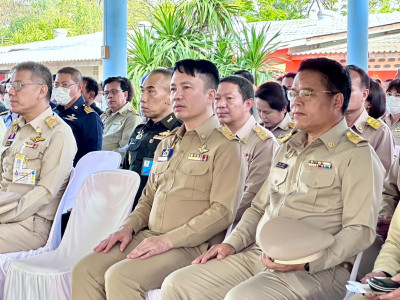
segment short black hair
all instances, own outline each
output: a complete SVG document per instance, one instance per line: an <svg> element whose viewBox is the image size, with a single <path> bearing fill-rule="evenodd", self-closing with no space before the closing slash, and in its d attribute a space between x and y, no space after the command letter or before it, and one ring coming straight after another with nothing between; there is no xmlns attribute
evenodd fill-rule
<svg viewBox="0 0 400 300"><path fill-rule="evenodd" d="M297 73L293 72L288 72L290 73L286 73L286 74L282 76L282 80L285 78L292 78L294 79Z"/></svg>
<svg viewBox="0 0 400 300"><path fill-rule="evenodd" d="M283 80L283 76L280 76L276 78L276 81L282 81Z"/></svg>
<svg viewBox="0 0 400 300"><path fill-rule="evenodd" d="M106 85L113 82L119 82L120 84L121 89L125 92L126 91L128 92L128 96L126 100L128 102L130 102L132 99L134 95L133 88L131 83L129 79L125 77L120 76L116 76L114 77L109 77L103 82L102 86L103 92L104 90L105 85Z"/></svg>
<svg viewBox="0 0 400 300"><path fill-rule="evenodd" d="M98 94L99 89L97 81L91 77L85 76L83 76L82 79L82 81L86 81L86 92L90 92L92 91L94 92L94 96L95 98Z"/></svg>
<svg viewBox="0 0 400 300"><path fill-rule="evenodd" d="M220 79L218 70L216 66L211 62L207 60L199 59L195 60L191 59L184 59L175 63L174 69L174 73L177 71L181 73L185 73L188 75L195 77L195 74L198 73L204 82L204 86L205 90L212 89L217 90Z"/></svg>
<svg viewBox="0 0 400 300"><path fill-rule="evenodd" d="M238 75L246 79L252 83L250 84L254 84L255 82L254 77L252 73L246 70L239 70L235 72L234 71L234 75Z"/></svg>
<svg viewBox="0 0 400 300"><path fill-rule="evenodd" d="M57 71L57 74L61 73L65 74L69 74L71 75L71 79L76 83L82 82L82 76L81 72L77 69L72 67L64 67Z"/></svg>
<svg viewBox="0 0 400 300"><path fill-rule="evenodd" d="M368 114L372 117L376 119L382 117L383 115L386 111L386 99L385 92L381 85L375 80L371 79L370 81L369 90L369 94L366 100L368 102L371 104Z"/></svg>
<svg viewBox="0 0 400 300"><path fill-rule="evenodd" d="M235 75L231 76L228 76L220 80L220 84L224 82L227 82L232 83L238 86L239 93L241 94L243 102L244 102L249 99L254 99L254 90L252 85L250 81L249 81L243 77ZM251 115L253 112L253 108L251 108L250 111Z"/></svg>
<svg viewBox="0 0 400 300"><path fill-rule="evenodd" d="M389 84L386 91L388 92L389 91L393 89L394 89L398 92L396 93L400 93L400 79L394 79L396 80L392 80Z"/></svg>
<svg viewBox="0 0 400 300"><path fill-rule="evenodd" d="M327 89L335 93L342 93L344 98L342 109L342 113L344 114L348 106L351 93L351 79L348 71L341 64L336 61L326 58L313 58L302 61L299 68L298 72L305 71L313 71L321 73L323 75L322 82L325 83Z"/></svg>
<svg viewBox="0 0 400 300"><path fill-rule="evenodd" d="M43 65L43 64L31 61L26 61L28 62L23 62L18 64L12 68L12 72L23 71L27 70L32 72L32 80L37 82L38 83L42 84L47 85L48 89L48 91L46 95L46 98L49 102L51 97L52 89L52 75L50 71L47 66ZM9 77L6 82L10 82L10 78Z"/></svg>
<svg viewBox="0 0 400 300"><path fill-rule="evenodd" d="M370 79L367 73L361 68L357 66L353 65L349 65L345 68L350 72L351 71L357 72L360 77L361 81L361 87L365 89L368 89L370 85Z"/></svg>
<svg viewBox="0 0 400 300"><path fill-rule="evenodd" d="M278 83L276 82L266 82L259 86L255 94L255 97L267 102L271 108L279 111L283 111L286 106L287 108L288 102L285 96L283 87Z"/></svg>

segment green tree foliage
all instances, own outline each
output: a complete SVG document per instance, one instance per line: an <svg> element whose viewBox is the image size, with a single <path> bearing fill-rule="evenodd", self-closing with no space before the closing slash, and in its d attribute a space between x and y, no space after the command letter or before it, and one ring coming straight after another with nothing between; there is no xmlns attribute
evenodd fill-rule
<svg viewBox="0 0 400 300"><path fill-rule="evenodd" d="M340 13L343 15L347 15L347 1L331 0L236 0L236 4L242 11L243 16L250 22L259 21L284 20L291 19L307 18L312 8L316 10L323 9L332 10ZM369 0L370 13L387 13L396 11L400 11L400 0Z"/></svg>
<svg viewBox="0 0 400 300"><path fill-rule="evenodd" d="M176 61L186 58L198 59L203 58L213 61L217 66L222 76L232 75L234 71L241 69L249 69L255 76L257 85L268 79L270 72L268 65L273 61L272 54L278 46L275 40L278 34L267 39L268 27L265 27L258 31L253 28L247 28L237 20L232 23L241 7L232 4L234 1L226 0L188 1L182 0L182 2L173 3L167 2L158 3L153 9L150 27L140 27L134 30L133 34L129 35L128 66L128 75L135 88L136 102L139 98L140 92L139 88L142 77L153 69L161 67L167 68L173 66Z"/></svg>
<svg viewBox="0 0 400 300"><path fill-rule="evenodd" d="M33 1L29 4L17 4L12 0L2 0L0 9L4 8L6 19L2 20L0 32L0 43L3 45L18 44L51 39L53 38L53 29L58 28L64 28L68 30L68 36L72 36L86 34L96 32L102 30L102 7L98 0L41 0ZM15 11L14 18L10 17L11 11Z"/></svg>

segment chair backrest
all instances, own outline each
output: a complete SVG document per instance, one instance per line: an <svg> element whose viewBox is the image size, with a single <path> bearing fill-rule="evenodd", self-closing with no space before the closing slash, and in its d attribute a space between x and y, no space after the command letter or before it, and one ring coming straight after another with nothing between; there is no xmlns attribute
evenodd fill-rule
<svg viewBox="0 0 400 300"><path fill-rule="evenodd" d="M85 255L91 252L94 247L103 239L118 229L129 214L140 183L140 177L136 172L125 170L114 170L112 171L104 171L93 174L88 177L83 184L80 190L73 210L62 240L56 251L58 257L65 257L70 263L75 263Z"/></svg>
<svg viewBox="0 0 400 300"><path fill-rule="evenodd" d="M73 207L79 190L82 184L87 177L92 174L101 171L119 169L121 157L119 153L110 151L94 151L88 153L79 160L75 168L71 174L69 182L57 210L46 246L51 250L56 249L60 243L61 239L61 216L69 209Z"/></svg>

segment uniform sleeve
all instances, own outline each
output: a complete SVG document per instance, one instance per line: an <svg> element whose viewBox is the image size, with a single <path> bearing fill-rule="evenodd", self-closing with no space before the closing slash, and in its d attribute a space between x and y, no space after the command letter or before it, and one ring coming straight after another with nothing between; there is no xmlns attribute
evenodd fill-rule
<svg viewBox="0 0 400 300"><path fill-rule="evenodd" d="M102 124L101 120L97 113L94 112L89 114L90 118L87 118L87 124L86 121L83 125L83 132L84 132L83 136L85 148L85 153L87 153L93 151L97 151L101 150L102 146L103 125Z"/></svg>
<svg viewBox="0 0 400 300"><path fill-rule="evenodd" d="M393 216L388 233L388 237L385 242L375 262L374 267L374 272L383 271L388 273L393 276L400 272L400 208L397 207Z"/></svg>
<svg viewBox="0 0 400 300"><path fill-rule="evenodd" d="M341 190L343 203L342 224L343 229L334 236L335 241L332 246L325 250L324 255L319 259L310 263L310 273L315 273L319 271L333 267L341 263L347 259L353 257L370 246L375 238L375 232L385 171L379 159L370 145L360 145L354 149L346 163L347 168L344 171Z"/></svg>
<svg viewBox="0 0 400 300"><path fill-rule="evenodd" d="M381 134L381 138L376 144L375 150L385 169L387 173L388 172L394 160L395 149L393 137L389 127L385 124L382 125L383 134Z"/></svg>
<svg viewBox="0 0 400 300"><path fill-rule="evenodd" d="M242 196L244 187L245 173L244 161L241 154L239 142L235 141L228 141L220 146L214 160L212 179L212 184L210 194L210 207L201 214L193 218L185 224L167 233L173 244L174 248L183 247L192 247L197 246L227 229L231 224L238 208L240 200Z"/></svg>
<svg viewBox="0 0 400 300"><path fill-rule="evenodd" d="M249 170L246 178L244 191L242 199L237 213L235 218L235 222L239 222L245 210L251 206L251 202L267 178L269 174L273 157L278 146L278 144L274 138L269 138L268 140L258 143L255 148L249 166Z"/></svg>
<svg viewBox="0 0 400 300"><path fill-rule="evenodd" d="M393 216L395 210L400 198L400 192L397 185L399 173L399 156L389 170L385 179L383 188L382 201L380 213L385 218Z"/></svg>
<svg viewBox="0 0 400 300"><path fill-rule="evenodd" d="M129 152L127 151L123 157L122 164L121 168L124 169L128 170L130 169L129 158ZM132 139L137 135L136 132L136 128L135 128L130 137L130 139L128 139L127 145L131 139Z"/></svg>
<svg viewBox="0 0 400 300"><path fill-rule="evenodd" d="M239 222L235 228L229 236L225 238L224 243L228 243L234 247L237 253L238 253L255 242L257 225L264 214L267 206L269 205L269 183L267 179L251 203L251 207L246 210L243 215Z"/></svg>
<svg viewBox="0 0 400 300"><path fill-rule="evenodd" d="M153 172L154 166L150 172L148 180L140 198L134 210L127 218L124 222L123 225L129 226L133 228L134 232L137 233L141 230L147 227L151 210L153 203L155 190L154 189L155 180L155 176ZM159 143L155 152L155 158L160 156L163 148L166 141L164 140Z"/></svg>
<svg viewBox="0 0 400 300"><path fill-rule="evenodd" d="M77 149L74 137L68 127L63 131L55 132L52 136L48 147L43 154L42 163L40 174L40 179L35 187L20 199L17 207L12 210L0 215L0 222L5 223L11 221L19 221L25 219L34 214L43 206L51 202L53 198L68 179L72 168L72 163Z"/></svg>

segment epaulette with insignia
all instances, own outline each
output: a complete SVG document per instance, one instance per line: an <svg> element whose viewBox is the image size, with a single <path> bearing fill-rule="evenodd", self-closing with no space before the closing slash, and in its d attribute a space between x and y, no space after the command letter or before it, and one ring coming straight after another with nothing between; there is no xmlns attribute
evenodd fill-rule
<svg viewBox="0 0 400 300"><path fill-rule="evenodd" d="M221 131L224 136L229 140L232 140L236 138L236 137L226 125L224 125L221 127Z"/></svg>
<svg viewBox="0 0 400 300"><path fill-rule="evenodd" d="M281 143L282 144L289 140L293 135L296 131L296 130L295 126L288 134L283 137L277 140Z"/></svg>
<svg viewBox="0 0 400 300"><path fill-rule="evenodd" d="M86 114L92 113L95 111L93 109L86 105L83 105L83 108Z"/></svg>
<svg viewBox="0 0 400 300"><path fill-rule="evenodd" d="M269 138L271 138L271 136L265 128L258 124L257 125L254 129L254 130L259 138L264 141L265 140Z"/></svg>
<svg viewBox="0 0 400 300"><path fill-rule="evenodd" d="M295 127L295 123L293 122L291 122L287 125L291 128L294 129Z"/></svg>
<svg viewBox="0 0 400 300"><path fill-rule="evenodd" d="M367 122L372 128L377 129L383 125L383 122L381 120L373 118L374 117L368 117L367 120Z"/></svg>
<svg viewBox="0 0 400 300"><path fill-rule="evenodd" d="M358 144L359 142L365 140L362 137L355 133L351 131L348 131L346 134L346 135L349 140L350 141L355 144Z"/></svg>
<svg viewBox="0 0 400 300"><path fill-rule="evenodd" d="M132 108L128 111L130 111L134 114L138 114L138 112L133 108Z"/></svg>
<svg viewBox="0 0 400 300"><path fill-rule="evenodd" d="M0 113L0 117L1 115L5 115L5 114L9 113L9 110L7 110Z"/></svg>
<svg viewBox="0 0 400 300"><path fill-rule="evenodd" d="M52 129L55 125L59 124L59 123L54 116L50 116L46 118L45 121L48 126Z"/></svg>

